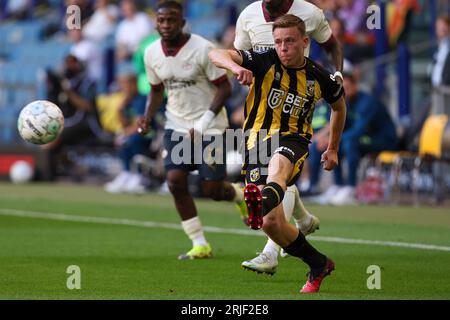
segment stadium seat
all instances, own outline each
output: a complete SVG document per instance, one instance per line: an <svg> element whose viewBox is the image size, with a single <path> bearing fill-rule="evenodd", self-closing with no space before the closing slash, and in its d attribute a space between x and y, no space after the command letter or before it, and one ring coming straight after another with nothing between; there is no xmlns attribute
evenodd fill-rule
<svg viewBox="0 0 450 320"><path fill-rule="evenodd" d="M23 73L21 75L21 84L25 86L35 86L37 82L38 70L41 68L38 66L32 65L34 66L27 66L27 67L23 69Z"/></svg>
<svg viewBox="0 0 450 320"><path fill-rule="evenodd" d="M2 85L1 78L0 80L0 110L4 109L2 108L7 108L8 103L7 102L8 88Z"/></svg>
<svg viewBox="0 0 450 320"><path fill-rule="evenodd" d="M45 86L41 78L40 71L47 68L56 69L61 66L70 49L70 44L52 41L47 42L29 42L15 46L10 44L12 50L8 50L9 57L9 61L0 65L0 83L3 93L0 102L0 108L8 106L22 107L29 102L38 98L44 98ZM22 28L25 34L29 37L36 40L38 32L30 31L34 24L30 24ZM4 40L4 36L2 32L11 27L3 24L0 28L0 33L3 38L0 42Z"/></svg>
<svg viewBox="0 0 450 320"><path fill-rule="evenodd" d="M4 73L4 80L7 86L8 85L13 85L11 86L18 85L20 82L20 77L21 77L20 73L22 68L18 69L17 70L18 65L7 63L9 64L4 64L2 69L3 69L2 73Z"/></svg>
<svg viewBox="0 0 450 320"><path fill-rule="evenodd" d="M11 108L6 108L2 110L2 114L0 122L0 139L4 145L13 144L17 137L17 126L16 128L17 119L16 112Z"/></svg>
<svg viewBox="0 0 450 320"><path fill-rule="evenodd" d="M442 180L443 176L442 169L442 164L450 162L450 158L446 157L443 153L442 147L444 134L449 121L447 115L441 114L429 116L423 126L420 135L419 148L418 153L414 153L406 151L394 152L389 151L381 152L377 158L377 167L380 171L382 166L390 166L390 172L387 185L389 198L391 202L398 203L399 195L406 184L410 184L408 189L413 195L413 201L415 205L420 205L420 193L424 190L420 190L419 180L425 167L431 172L433 199L434 203L440 203L443 199L443 194L445 187Z"/></svg>
<svg viewBox="0 0 450 320"><path fill-rule="evenodd" d="M99 115L100 123L103 129L108 132L113 133L118 133L122 128L118 116L118 109L124 98L124 95L121 93L115 93L108 95L99 95L96 101L97 108Z"/></svg>
<svg viewBox="0 0 450 320"><path fill-rule="evenodd" d="M210 17L212 18L201 19L197 20L195 24L192 25L192 32L201 35L206 38L213 39L225 29L226 22L223 16L217 17Z"/></svg>
<svg viewBox="0 0 450 320"><path fill-rule="evenodd" d="M35 21L20 22L8 23L0 25L0 47L7 47L13 45L34 42L38 42L41 38L42 33L43 29L43 23L37 20Z"/></svg>
<svg viewBox="0 0 450 320"><path fill-rule="evenodd" d="M0 85L1 89L0 108L20 108L31 101L35 100L37 97L37 91L39 87L38 74L40 68L35 65L24 65L14 62L13 62L0 65Z"/></svg>
<svg viewBox="0 0 450 320"><path fill-rule="evenodd" d="M38 65L44 68L47 67L57 68L63 62L64 58L68 53L70 49L70 44L63 42L44 42L40 43L30 43L22 45L13 52L11 57L13 61L23 64L30 65Z"/></svg>

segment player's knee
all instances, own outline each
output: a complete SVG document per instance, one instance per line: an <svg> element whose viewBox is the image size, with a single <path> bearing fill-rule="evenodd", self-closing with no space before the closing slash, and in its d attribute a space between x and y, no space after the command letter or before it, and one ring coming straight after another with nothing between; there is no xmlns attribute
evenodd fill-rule
<svg viewBox="0 0 450 320"><path fill-rule="evenodd" d="M180 197L186 195L188 192L188 187L184 181L180 179L172 178L173 179L168 179L167 182L170 193L176 197Z"/></svg>
<svg viewBox="0 0 450 320"><path fill-rule="evenodd" d="M266 181L268 186L270 184L275 184L279 186L285 193L287 189L287 183L288 177L286 177L278 175L269 175Z"/></svg>
<svg viewBox="0 0 450 320"><path fill-rule="evenodd" d="M279 222L274 215L270 214L272 215L266 215L264 218L263 227L263 231L267 233L268 234L270 234L276 230L280 229L279 228Z"/></svg>
<svg viewBox="0 0 450 320"><path fill-rule="evenodd" d="M215 201L219 201L223 200L223 191L220 185L203 185L202 187L203 195Z"/></svg>
<svg viewBox="0 0 450 320"><path fill-rule="evenodd" d="M269 174L267 178L267 184L271 183L275 183L279 185L283 190L286 190L288 181L291 175L292 169L290 169L285 165L281 165L276 168L276 170L269 170Z"/></svg>

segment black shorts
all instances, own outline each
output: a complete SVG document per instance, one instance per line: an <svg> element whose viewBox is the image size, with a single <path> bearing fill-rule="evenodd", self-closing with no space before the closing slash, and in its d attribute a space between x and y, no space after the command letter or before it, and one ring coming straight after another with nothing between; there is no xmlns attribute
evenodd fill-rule
<svg viewBox="0 0 450 320"><path fill-rule="evenodd" d="M296 135L280 136L279 139L279 143L275 143L277 139L272 138L262 142L257 143L257 148L256 146L250 150L245 149L245 159L242 173L245 177L246 183L252 183L258 185L265 185L267 182L269 159L276 154L280 154L286 157L295 165L291 176L287 184L289 186L294 185L300 175L305 161L308 155L308 146L310 142L306 139Z"/></svg>
<svg viewBox="0 0 450 320"><path fill-rule="evenodd" d="M225 140L224 135L203 136L203 141L201 146L195 146L192 140L185 137L185 134L171 130L165 130L164 143L163 160L166 171L175 170L180 170L189 172L197 170L202 180L211 181L219 181L226 179L226 165Z"/></svg>

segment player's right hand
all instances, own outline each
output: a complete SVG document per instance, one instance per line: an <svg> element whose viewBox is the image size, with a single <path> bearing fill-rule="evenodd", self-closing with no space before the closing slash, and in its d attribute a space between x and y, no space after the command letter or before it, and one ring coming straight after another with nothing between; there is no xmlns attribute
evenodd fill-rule
<svg viewBox="0 0 450 320"><path fill-rule="evenodd" d="M336 150L335 150L328 149L322 154L321 161L325 170L330 171L334 169L338 164L338 154Z"/></svg>
<svg viewBox="0 0 450 320"><path fill-rule="evenodd" d="M140 134L144 135L148 133L149 129L149 121L145 118L147 117L140 117L138 120L138 127L137 132Z"/></svg>
<svg viewBox="0 0 450 320"><path fill-rule="evenodd" d="M240 68L236 68L233 72L237 78L237 79L241 85L249 85L251 84L253 79L253 75L252 71L249 70L242 67L238 67Z"/></svg>

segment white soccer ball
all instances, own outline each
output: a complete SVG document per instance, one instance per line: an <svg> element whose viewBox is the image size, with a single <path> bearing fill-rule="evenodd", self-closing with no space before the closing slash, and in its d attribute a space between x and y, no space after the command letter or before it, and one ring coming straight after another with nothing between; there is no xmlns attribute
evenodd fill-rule
<svg viewBox="0 0 450 320"><path fill-rule="evenodd" d="M32 180L34 173L34 171L32 167L28 162L20 160L21 161L16 161L11 167L9 172L10 178L13 183L20 184L28 182Z"/></svg>
<svg viewBox="0 0 450 320"><path fill-rule="evenodd" d="M51 102L43 100L39 100L30 103L22 109L18 119L18 131L23 139L28 142L39 145L46 144L55 140L63 130L64 126L64 116L58 106Z"/></svg>

